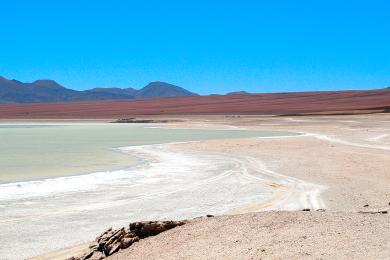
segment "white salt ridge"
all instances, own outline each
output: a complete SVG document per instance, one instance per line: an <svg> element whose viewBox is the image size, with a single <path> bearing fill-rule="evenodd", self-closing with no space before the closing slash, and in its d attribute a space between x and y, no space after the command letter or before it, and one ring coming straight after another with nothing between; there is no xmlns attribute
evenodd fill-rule
<svg viewBox="0 0 390 260"><path fill-rule="evenodd" d="M37 180L0 184L0 200L14 200L44 196L48 196L60 193L89 191L87 190L97 189L99 185L103 185L108 182L121 182L129 173L125 170L118 170L120 171L104 172L100 172L82 175L52 178L48 179Z"/></svg>

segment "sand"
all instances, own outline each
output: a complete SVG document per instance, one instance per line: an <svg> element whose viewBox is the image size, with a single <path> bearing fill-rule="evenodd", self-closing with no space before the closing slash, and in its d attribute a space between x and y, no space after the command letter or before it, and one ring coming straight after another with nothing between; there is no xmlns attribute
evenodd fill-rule
<svg viewBox="0 0 390 260"><path fill-rule="evenodd" d="M351 213L347 214L335 212L324 213L314 212L300 212L273 212L251 213L243 215L225 216L198 220L191 223L143 240L127 249L107 258L111 260L134 259L246 259L388 259L390 254L389 244L390 240L390 216Z"/></svg>
<svg viewBox="0 0 390 260"><path fill-rule="evenodd" d="M288 185L269 200L256 202L238 208L225 216L195 220L191 223L141 241L109 258L112 259L286 259L352 259L390 259L390 214L365 214L358 211L373 212L390 209L390 114L377 114L375 115L275 117L246 116L236 117L217 116L182 118L185 122L170 124L169 127L226 128L237 128L293 131L305 134L298 137L274 138L255 138L209 141L176 145L177 149L223 153L256 161L266 171L285 176L324 187L318 194L322 201L320 207L325 208L326 212L280 211L260 212L265 210L274 209L279 205L287 205L296 199L295 185Z"/></svg>

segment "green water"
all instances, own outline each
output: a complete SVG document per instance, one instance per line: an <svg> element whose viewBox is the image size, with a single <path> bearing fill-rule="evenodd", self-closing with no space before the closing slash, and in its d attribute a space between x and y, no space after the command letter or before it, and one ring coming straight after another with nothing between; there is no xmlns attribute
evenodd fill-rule
<svg viewBox="0 0 390 260"><path fill-rule="evenodd" d="M86 123L65 123L63 124L0 124L0 182L78 174L123 168L134 163L134 158L116 151L111 148L134 145L151 144L171 142L216 139L284 135L291 135L291 133L263 131L221 130L173 129L150 128L150 125L132 124Z"/></svg>

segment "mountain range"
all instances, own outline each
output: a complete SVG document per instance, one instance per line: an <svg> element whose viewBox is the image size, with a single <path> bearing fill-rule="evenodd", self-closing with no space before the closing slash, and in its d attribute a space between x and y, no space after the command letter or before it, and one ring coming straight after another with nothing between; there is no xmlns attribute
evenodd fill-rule
<svg viewBox="0 0 390 260"><path fill-rule="evenodd" d="M198 94L189 91L183 88L167 83L158 81L150 83L144 87L138 90L133 88L95 88L83 91L79 91L63 87L54 80L37 80L31 83L24 83L14 79L10 80L0 76L0 103L33 103L56 102L81 101L102 100L136 99L148 99L164 97L172 97L197 96Z"/></svg>

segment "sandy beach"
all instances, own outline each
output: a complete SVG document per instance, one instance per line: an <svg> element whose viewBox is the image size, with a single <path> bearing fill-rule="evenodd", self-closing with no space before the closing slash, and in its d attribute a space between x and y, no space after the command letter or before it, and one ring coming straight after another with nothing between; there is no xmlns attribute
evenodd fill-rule
<svg viewBox="0 0 390 260"><path fill-rule="evenodd" d="M247 162L245 169L250 176L251 169L259 173L256 177L266 182L274 193L268 200L250 203L244 203L224 216L196 219L185 225L142 240L110 257L116 259L269 259L292 258L323 259L343 259L347 258L362 259L372 258L385 259L390 255L390 229L389 214L384 214L390 207L390 114L378 114L374 115L275 117L262 117L250 116L230 117L224 116L180 118L183 122L166 125L160 127L185 128L241 129L279 130L303 133L299 136L213 140L175 144L172 150L180 152L227 154L232 158L240 158L240 162ZM59 259L80 253L80 247L55 252ZM52 259L52 253L35 259ZM312 211L301 211L307 207ZM319 213L316 209L326 209ZM253 177L252 182L260 181Z"/></svg>

